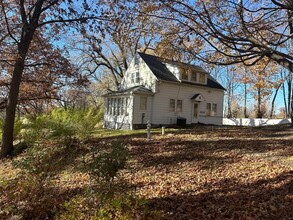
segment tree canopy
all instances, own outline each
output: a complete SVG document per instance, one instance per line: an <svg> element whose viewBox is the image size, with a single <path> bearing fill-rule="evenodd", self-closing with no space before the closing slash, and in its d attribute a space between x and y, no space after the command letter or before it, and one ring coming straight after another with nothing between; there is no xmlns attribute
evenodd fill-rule
<svg viewBox="0 0 293 220"><path fill-rule="evenodd" d="M172 0L170 1L161 1L154 3L159 11L146 8L144 13L162 19L172 20L174 25L170 31L177 30L172 33L177 35L176 39L181 50L189 53L201 60L210 63L228 65L237 63L241 63L251 66L255 64L260 60L266 57L293 72L293 57L292 52L286 49L287 42L292 46L293 24L293 2L289 0L280 1L276 0L264 0L244 1L233 0L229 1L221 0L206 1L202 0L192 1L182 1Z"/></svg>

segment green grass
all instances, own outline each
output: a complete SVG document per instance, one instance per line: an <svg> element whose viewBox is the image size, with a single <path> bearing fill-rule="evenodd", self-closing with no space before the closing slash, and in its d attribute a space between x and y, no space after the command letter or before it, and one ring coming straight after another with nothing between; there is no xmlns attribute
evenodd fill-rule
<svg viewBox="0 0 293 220"><path fill-rule="evenodd" d="M94 133L94 137L101 138L113 137L126 136L130 136L143 135L143 134L147 135L147 129L129 130L123 130L105 129L96 129ZM172 128L166 128L165 130L165 134L172 133L173 133L179 130L180 129ZM155 129L151 129L151 134L158 134L162 133L161 128L153 128Z"/></svg>

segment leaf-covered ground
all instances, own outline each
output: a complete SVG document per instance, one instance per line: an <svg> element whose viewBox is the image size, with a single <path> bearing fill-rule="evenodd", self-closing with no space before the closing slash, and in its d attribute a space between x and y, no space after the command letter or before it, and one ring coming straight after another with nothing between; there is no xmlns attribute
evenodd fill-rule
<svg viewBox="0 0 293 220"><path fill-rule="evenodd" d="M126 179L129 185L133 187L138 195L148 198L151 209L161 211L163 219L293 219L293 130L288 127L246 128L225 127L201 127L168 134L164 136L155 135L150 143L144 137L132 138L130 144L130 153L131 157L130 164L132 168L126 175Z"/></svg>
<svg viewBox="0 0 293 220"><path fill-rule="evenodd" d="M74 148L70 151L54 151L54 156L48 158L47 164L51 164L58 174L48 181L48 186L36 187L39 191L31 191L31 180L19 179L20 170L13 168L13 162L27 156L22 154L12 160L4 160L0 162L0 218L24 213L32 219L33 214L43 211L43 215L58 220L58 214L63 208L65 203L72 200L76 195L83 196L84 191L89 187L89 176L81 170L84 159L107 146L114 141L121 140L128 143L129 153L129 158L126 169L121 172L119 176L125 191L129 190L129 192L148 201L147 208L157 213L164 219L293 219L293 129L288 126L255 128L199 126L191 129L170 130L163 136L156 131L152 136L152 141L146 141L146 131L141 130L137 134L133 133L121 132L116 136L112 130L110 137L102 134L81 146ZM46 165L46 169L52 169ZM19 185L14 185L14 181Z"/></svg>

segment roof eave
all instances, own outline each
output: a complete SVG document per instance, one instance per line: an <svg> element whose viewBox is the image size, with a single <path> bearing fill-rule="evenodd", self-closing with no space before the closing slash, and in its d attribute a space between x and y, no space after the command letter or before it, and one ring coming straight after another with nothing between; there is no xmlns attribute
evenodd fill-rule
<svg viewBox="0 0 293 220"><path fill-rule="evenodd" d="M204 84L200 85L202 84L198 84L190 82L187 83L179 81L175 81L161 80L160 78L159 82L163 82L167 83L178 84L190 86L195 86L207 88L212 89L219 90L223 91L222 90L226 91L226 89L224 88L220 89L222 88L218 88L210 87Z"/></svg>

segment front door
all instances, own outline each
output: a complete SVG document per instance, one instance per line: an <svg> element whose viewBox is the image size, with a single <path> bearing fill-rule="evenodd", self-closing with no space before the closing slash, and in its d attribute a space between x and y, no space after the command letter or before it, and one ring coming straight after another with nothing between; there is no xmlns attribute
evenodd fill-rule
<svg viewBox="0 0 293 220"><path fill-rule="evenodd" d="M199 107L199 103L198 102L194 102L193 105L193 109L192 114L193 112L192 117L192 123L198 123L198 117Z"/></svg>

